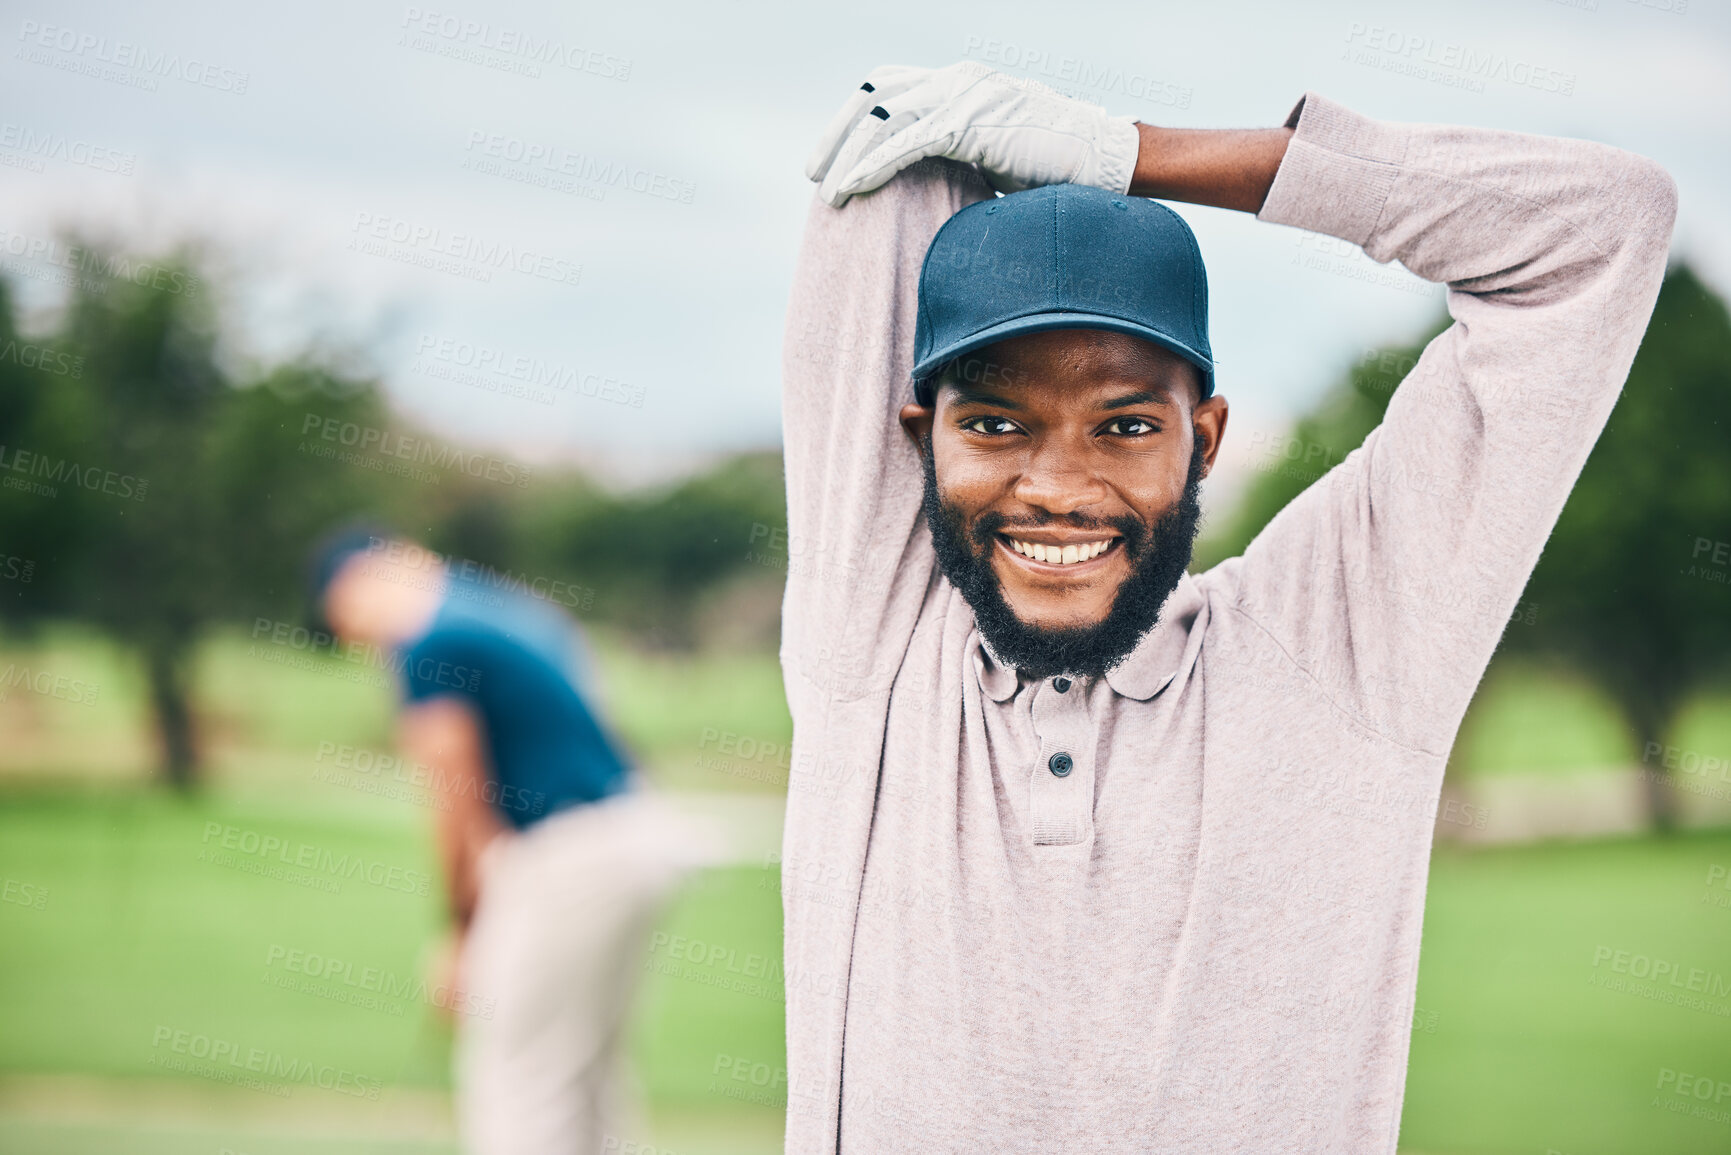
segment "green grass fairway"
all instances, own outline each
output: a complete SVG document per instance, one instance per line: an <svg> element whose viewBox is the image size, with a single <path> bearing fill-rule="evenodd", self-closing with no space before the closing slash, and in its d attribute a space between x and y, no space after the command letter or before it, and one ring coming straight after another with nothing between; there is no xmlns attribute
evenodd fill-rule
<svg viewBox="0 0 1731 1155"><path fill-rule="evenodd" d="M8 796L0 822L0 872L48 891L44 908L0 908L0 969L5 985L0 1067L124 1076L153 1075L170 1052L158 1044L158 1029L181 1030L316 1063L331 1063L388 1083L430 1084L443 1080L442 1043L423 1009L393 1000L387 1009L365 1009L272 986L266 978L295 978L267 961L274 952L303 949L411 979L420 975L419 953L438 925L436 868L423 836L331 819L315 822L206 801L189 803L151 791L128 789L106 794ZM299 872L290 881L245 871L279 867L278 856L222 849L231 829L237 842L279 838L293 855L303 845L370 870L375 862L398 871L391 888L317 869Z"/></svg>
<svg viewBox="0 0 1731 1155"><path fill-rule="evenodd" d="M209 855L230 826L418 872L432 870L424 830L337 818L288 820L232 801L182 802L154 791L0 793L0 878L17 882L0 918L0 1075L84 1073L118 1081L160 1079L158 1029L166 1027L351 1070L406 1093L435 1092L447 1082L448 1035L427 1008L405 1000L365 1009L269 984L273 946L312 951L404 976L416 975L439 920L434 898L343 879L337 893L242 871ZM1731 1150L1731 1127L1653 1106L1664 1069L1731 1081L1731 1017L1591 985L1613 975L1599 948L1677 962L1731 980L1731 909L1702 902L1711 866L1731 866L1731 835L1440 854L1433 865L1402 1146L1418 1152L1709 1152ZM668 914L663 930L684 940L678 959L664 942L640 1000L634 1048L662 1127L694 1112L727 1120L734 1105L715 1092L717 1061L783 1064L779 960L779 904L769 871L735 868L699 878ZM706 1123L672 1151L753 1150L755 1139L704 1147L728 1127ZM0 1128L0 1150L59 1150L23 1137L41 1133L13 1119ZM737 1128L761 1134L765 1110L740 1104ZM315 1105L326 1092L295 1087L293 1100ZM1708 1005L1731 1013L1731 998L1705 996Z"/></svg>
<svg viewBox="0 0 1731 1155"><path fill-rule="evenodd" d="M1417 1000L1420 1028L1413 1035L1401 1144L1419 1152L1502 1153L1559 1151L1571 1155L1731 1152L1731 1124L1674 1114L1667 1106L1696 1103L1658 1086L1665 1070L1731 1083L1731 906L1722 868L1731 867L1731 833L1469 852L1444 847L1432 861ZM1699 969L1698 1006L1678 1005L1594 985L1595 980L1629 980L1614 970L1618 950L1639 970L1634 956L1673 963L1683 986L1661 981L1654 988L1687 997L1691 969ZM1731 1110L1731 1094L1717 1105Z"/></svg>
<svg viewBox="0 0 1731 1155"><path fill-rule="evenodd" d="M292 819L212 800L186 802L152 791L128 790L109 794L0 794L0 878L18 882L0 913L0 1070L74 1072L128 1077L157 1075L173 1041L160 1042L161 1030L182 1030L319 1064L331 1063L387 1085L442 1086L447 1082L448 1033L412 989L441 925L436 869L425 829ZM682 964L678 974L646 974L641 1043L651 1095L702 1101L720 1052L781 1063L782 1014L779 1000L723 988L726 961L701 966ZM768 985L779 993L780 899L763 868L714 871L689 885L665 920L671 933L777 961ZM308 952L389 975L412 993L362 1006L340 1000L338 983L319 984L312 992L276 985L299 979L282 965L288 951ZM292 859L304 845L317 865L280 879L246 869L282 865L281 859L222 847L252 845L251 835L280 839Z"/></svg>

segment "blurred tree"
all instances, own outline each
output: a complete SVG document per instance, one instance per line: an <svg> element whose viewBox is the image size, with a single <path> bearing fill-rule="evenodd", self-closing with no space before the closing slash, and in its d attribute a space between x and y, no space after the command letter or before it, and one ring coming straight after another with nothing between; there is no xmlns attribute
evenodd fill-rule
<svg viewBox="0 0 1731 1155"><path fill-rule="evenodd" d="M1663 760L1647 753L1664 741L1682 704L1702 683L1731 668L1731 586L1725 585L1727 565L1712 563L1712 552L1731 540L1731 321L1724 303L1684 265L1669 272L1625 389L1562 514L1527 589L1536 610L1536 626L1509 634L1511 648L1556 654L1577 664L1615 697L1642 751L1651 817L1663 829L1675 821L1674 799Z"/></svg>
<svg viewBox="0 0 1731 1155"><path fill-rule="evenodd" d="M34 338L20 334L10 285L0 280L0 476L6 481L0 490L0 619L26 624L71 605L67 561L77 537L76 524L63 509L34 489L29 474L40 453L48 460L62 459L77 440L77 431L87 407L82 391L84 360L61 345L58 336Z"/></svg>
<svg viewBox="0 0 1731 1155"><path fill-rule="evenodd" d="M1612 695L1644 753L1663 740L1686 696L1731 666L1731 586L1711 553L1731 538L1731 325L1724 303L1684 265L1669 272L1623 393L1587 462L1529 583L1526 598L1533 625L1504 634L1505 648L1567 659ZM1414 345L1368 353L1298 426L1289 444L1302 448L1294 460L1272 454L1274 468L1255 479L1224 531L1210 535L1198 549L1198 568L1240 553L1281 507L1350 452L1381 421L1394 387L1413 366L1425 340ZM1675 820L1672 797L1661 761L1645 776L1652 819L1661 828Z"/></svg>
<svg viewBox="0 0 1731 1155"><path fill-rule="evenodd" d="M762 453L733 457L708 472L663 489L619 495L564 480L547 483L538 498L520 510L517 539L523 543L522 567L569 578L597 591L596 614L627 627L652 644L672 648L694 647L702 596L736 576L757 571L781 579L786 557L754 559L784 538L785 500L779 454Z"/></svg>
<svg viewBox="0 0 1731 1155"><path fill-rule="evenodd" d="M0 432L12 437L6 466L28 484L0 491L0 525L21 554L39 559L45 578L31 596L11 606L16 615L60 614L93 622L138 655L143 665L166 778L178 787L192 784L198 757L189 686L191 656L205 628L214 621L289 610L296 602L303 551L329 519L376 502L372 478L300 451L296 433L309 395L318 395L318 412L374 421L380 409L375 391L302 366L279 370L264 381L241 389L228 380L216 356L215 308L185 254L149 265L152 276L86 275L75 281L59 333L40 343L68 358L77 371L4 382ZM83 245L87 268L110 270L142 267L126 255ZM3 323L11 334L14 322L8 306Z"/></svg>
<svg viewBox="0 0 1731 1155"><path fill-rule="evenodd" d="M520 548L514 538L509 496L496 485L460 476L432 497L428 546L449 557L473 561L502 572L521 568Z"/></svg>
<svg viewBox="0 0 1731 1155"><path fill-rule="evenodd" d="M413 482L385 477L367 467L336 460L311 451L330 444L306 431L312 421L381 431L389 420L381 391L374 384L306 361L277 367L255 383L232 390L211 431L209 475L217 483L215 518L223 543L222 573L212 592L221 598L216 607L225 619L245 621L258 616L297 617L304 609L307 554L315 541L336 524L359 517L409 523L417 520L424 497Z"/></svg>
<svg viewBox="0 0 1731 1155"><path fill-rule="evenodd" d="M82 486L65 493L81 533L74 591L79 615L98 624L141 656L169 781L187 785L197 759L188 692L188 655L211 606L210 592L219 563L215 516L216 487L207 467L211 428L229 387L214 357L215 336L208 294L166 291L117 279L80 279L69 309L64 340L86 360L77 442L67 448L86 472L100 471L105 479L101 492ZM175 283L196 286L190 277Z"/></svg>

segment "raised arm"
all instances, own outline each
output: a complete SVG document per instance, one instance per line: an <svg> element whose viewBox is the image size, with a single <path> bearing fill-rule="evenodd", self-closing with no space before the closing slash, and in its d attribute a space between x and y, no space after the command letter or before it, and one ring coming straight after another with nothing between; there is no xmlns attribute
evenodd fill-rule
<svg viewBox="0 0 1731 1155"><path fill-rule="evenodd" d="M910 631L935 563L920 521L921 473L917 457L900 430L896 414L912 396L910 378L919 269L931 237L961 207L990 195L990 190L967 168L936 159L914 168L892 183L837 210L815 198L808 215L790 298L783 349L783 418L789 525L781 659L797 727L813 693L853 698L887 692L901 658Z"/></svg>
<svg viewBox="0 0 1731 1155"><path fill-rule="evenodd" d="M1128 191L1133 195L1186 202L1255 213L1261 211L1294 131L1290 128L1214 130L1170 129L1138 123L1138 155Z"/></svg>
<svg viewBox="0 0 1731 1155"><path fill-rule="evenodd" d="M1675 212L1675 185L1652 161L1605 145L1480 129L1378 122L1311 93L1288 120L1296 128L1258 217L1339 237L1381 262L1397 259L1418 276L1445 284L1453 325L1434 339L1390 401L1384 422L1345 461L1293 501L1217 579L1235 585L1234 604L1345 712L1388 737L1431 753L1444 754L1552 527L1621 389L1657 296Z"/></svg>

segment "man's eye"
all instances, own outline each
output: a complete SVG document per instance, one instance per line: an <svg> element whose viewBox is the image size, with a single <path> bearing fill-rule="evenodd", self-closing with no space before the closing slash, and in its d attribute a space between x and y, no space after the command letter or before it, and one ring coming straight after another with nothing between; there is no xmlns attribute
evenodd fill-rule
<svg viewBox="0 0 1731 1155"><path fill-rule="evenodd" d="M982 416L963 421L962 428L966 431L990 435L997 435L1011 432L1017 429L1013 422L998 416Z"/></svg>
<svg viewBox="0 0 1731 1155"><path fill-rule="evenodd" d="M1109 422L1106 428L1106 432L1117 435L1130 436L1142 436L1158 432L1158 427L1146 419L1138 417L1122 417Z"/></svg>

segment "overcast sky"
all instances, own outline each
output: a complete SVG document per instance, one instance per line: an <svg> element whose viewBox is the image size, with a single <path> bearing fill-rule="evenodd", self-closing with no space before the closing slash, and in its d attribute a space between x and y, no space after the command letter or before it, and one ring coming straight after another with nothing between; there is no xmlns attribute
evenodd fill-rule
<svg viewBox="0 0 1731 1155"><path fill-rule="evenodd" d="M811 191L800 166L826 119L875 64L938 65L970 56L1055 85L1148 122L1185 126L1275 125L1308 88L1385 119L1454 121L1603 140L1659 159L1682 189L1676 248L1721 289L1731 284L1731 29L1724 4L1695 0L1502 0L1496 3L1161 3L1061 6L1048 3L813 5L738 2L567 5L471 0L415 5L306 0L290 5L8 2L0 83L0 256L34 308L50 308L59 290L40 244L62 227L102 231L151 250L192 235L217 242L251 356L269 360L313 343L363 354L404 411L448 436L481 440L535 461L579 457L636 476L653 476L716 452L777 445L779 333L799 229ZM1208 264L1220 388L1234 404L1231 441L1281 429L1369 345L1410 336L1441 310L1441 296L1402 271L1233 213L1184 207ZM554 369L568 388L516 397L492 366L524 358ZM485 254L508 249L526 271L489 265ZM1491 76L1451 62L1488 60Z"/></svg>

